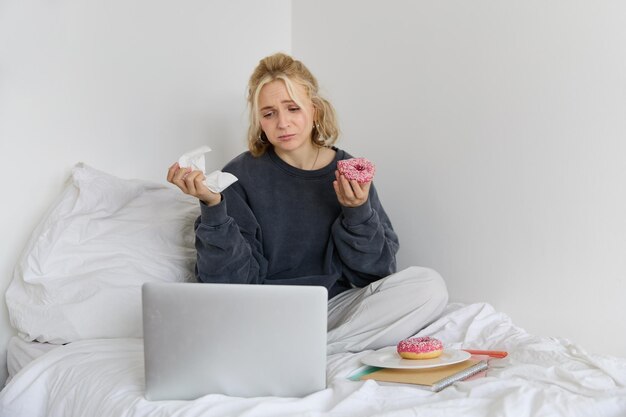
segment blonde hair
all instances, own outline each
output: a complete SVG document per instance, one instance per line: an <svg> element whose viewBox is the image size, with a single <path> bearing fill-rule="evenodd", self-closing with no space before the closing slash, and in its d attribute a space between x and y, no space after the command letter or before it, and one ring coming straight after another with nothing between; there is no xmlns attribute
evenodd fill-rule
<svg viewBox="0 0 626 417"><path fill-rule="evenodd" d="M283 81L291 98L302 108L303 104L295 93L294 82L304 87L308 98L313 104L315 111L314 127L311 134L312 142L319 146L329 146L335 143L339 136L339 132L335 110L329 101L319 95L317 80L307 68L299 61L283 53L277 53L261 60L251 76L248 85L248 103L250 112L249 117L250 122L248 132L248 147L253 156L259 156L265 153L268 148L272 146L267 140L261 128L258 102L261 88L271 82L277 80Z"/></svg>

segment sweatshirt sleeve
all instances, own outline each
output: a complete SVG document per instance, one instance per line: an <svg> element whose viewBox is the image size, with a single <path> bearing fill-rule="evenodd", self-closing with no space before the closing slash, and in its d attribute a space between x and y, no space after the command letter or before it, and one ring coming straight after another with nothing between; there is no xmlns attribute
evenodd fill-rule
<svg viewBox="0 0 626 417"><path fill-rule="evenodd" d="M258 284L263 283L267 272L267 262L263 255L261 240L261 231L251 211L239 193L226 190L223 194L223 199L219 204L210 207L201 202L201 214L195 223L197 256L196 273L199 281L209 283L241 283ZM237 221L228 213L232 211L236 215Z"/></svg>
<svg viewBox="0 0 626 417"><path fill-rule="evenodd" d="M353 208L342 207L342 212L333 225L332 234L337 251L344 266L344 274L349 281L357 287L361 287L396 272L396 254L399 248L399 241L397 236L372 184L368 201L361 206Z"/></svg>

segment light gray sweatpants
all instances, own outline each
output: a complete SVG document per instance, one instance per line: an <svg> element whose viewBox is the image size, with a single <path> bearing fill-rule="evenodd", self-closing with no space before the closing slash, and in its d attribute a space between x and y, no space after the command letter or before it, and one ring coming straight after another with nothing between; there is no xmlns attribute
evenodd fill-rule
<svg viewBox="0 0 626 417"><path fill-rule="evenodd" d="M448 292L442 277L434 270L421 267L411 267L388 276L362 288L355 288L348 290L329 300L328 309L328 354L344 352L355 352L372 349L376 349L397 344L401 340L412 336L428 324L438 318L448 302Z"/></svg>

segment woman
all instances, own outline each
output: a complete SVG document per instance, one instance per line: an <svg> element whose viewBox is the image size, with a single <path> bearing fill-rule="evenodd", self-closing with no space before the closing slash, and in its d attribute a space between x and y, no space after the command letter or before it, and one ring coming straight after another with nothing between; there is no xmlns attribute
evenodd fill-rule
<svg viewBox="0 0 626 417"><path fill-rule="evenodd" d="M432 270L415 267L396 273L396 253L399 247L398 238L371 182L362 184L346 178L337 171L337 161L352 158L348 153L333 146L339 136L335 113L330 103L319 95L317 80L302 63L287 55L279 53L262 59L249 80L248 103L250 107L249 150L233 159L222 170L236 175L239 180L221 193L213 193L203 183L203 172L182 168L176 163L169 169L167 179L186 193L200 199L201 213L196 223L197 274L199 281L260 284L322 285L328 289L329 297L328 345L329 353L374 349L397 343L401 339L412 335L439 315L447 302L447 291L441 277Z"/></svg>

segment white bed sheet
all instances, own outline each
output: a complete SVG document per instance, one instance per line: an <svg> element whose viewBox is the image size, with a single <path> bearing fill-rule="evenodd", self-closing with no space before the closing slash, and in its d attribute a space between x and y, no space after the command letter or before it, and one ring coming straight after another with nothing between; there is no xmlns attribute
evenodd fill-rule
<svg viewBox="0 0 626 417"><path fill-rule="evenodd" d="M508 350L509 357L492 361L486 377L457 383L437 393L406 385L351 381L347 378L361 367L360 358L370 352L337 354L328 357L328 388L304 398L236 398L219 395L208 395L194 401L171 401L151 402L144 400L143 348L141 339L98 339L75 342L52 350L36 358L15 375L0 394L0 417L78 417L209 416L213 417L230 416L360 416L534 416L626 416L626 358L590 355L582 348L563 339L534 336L515 326L505 314L496 311L489 304L453 305L449 306L442 317L418 334L439 337L451 348L470 348Z"/></svg>
<svg viewBox="0 0 626 417"><path fill-rule="evenodd" d="M8 374L7 383L24 367L35 359L44 354L60 346L48 343L30 342L24 340L18 336L14 336L9 341L7 348L7 362Z"/></svg>

